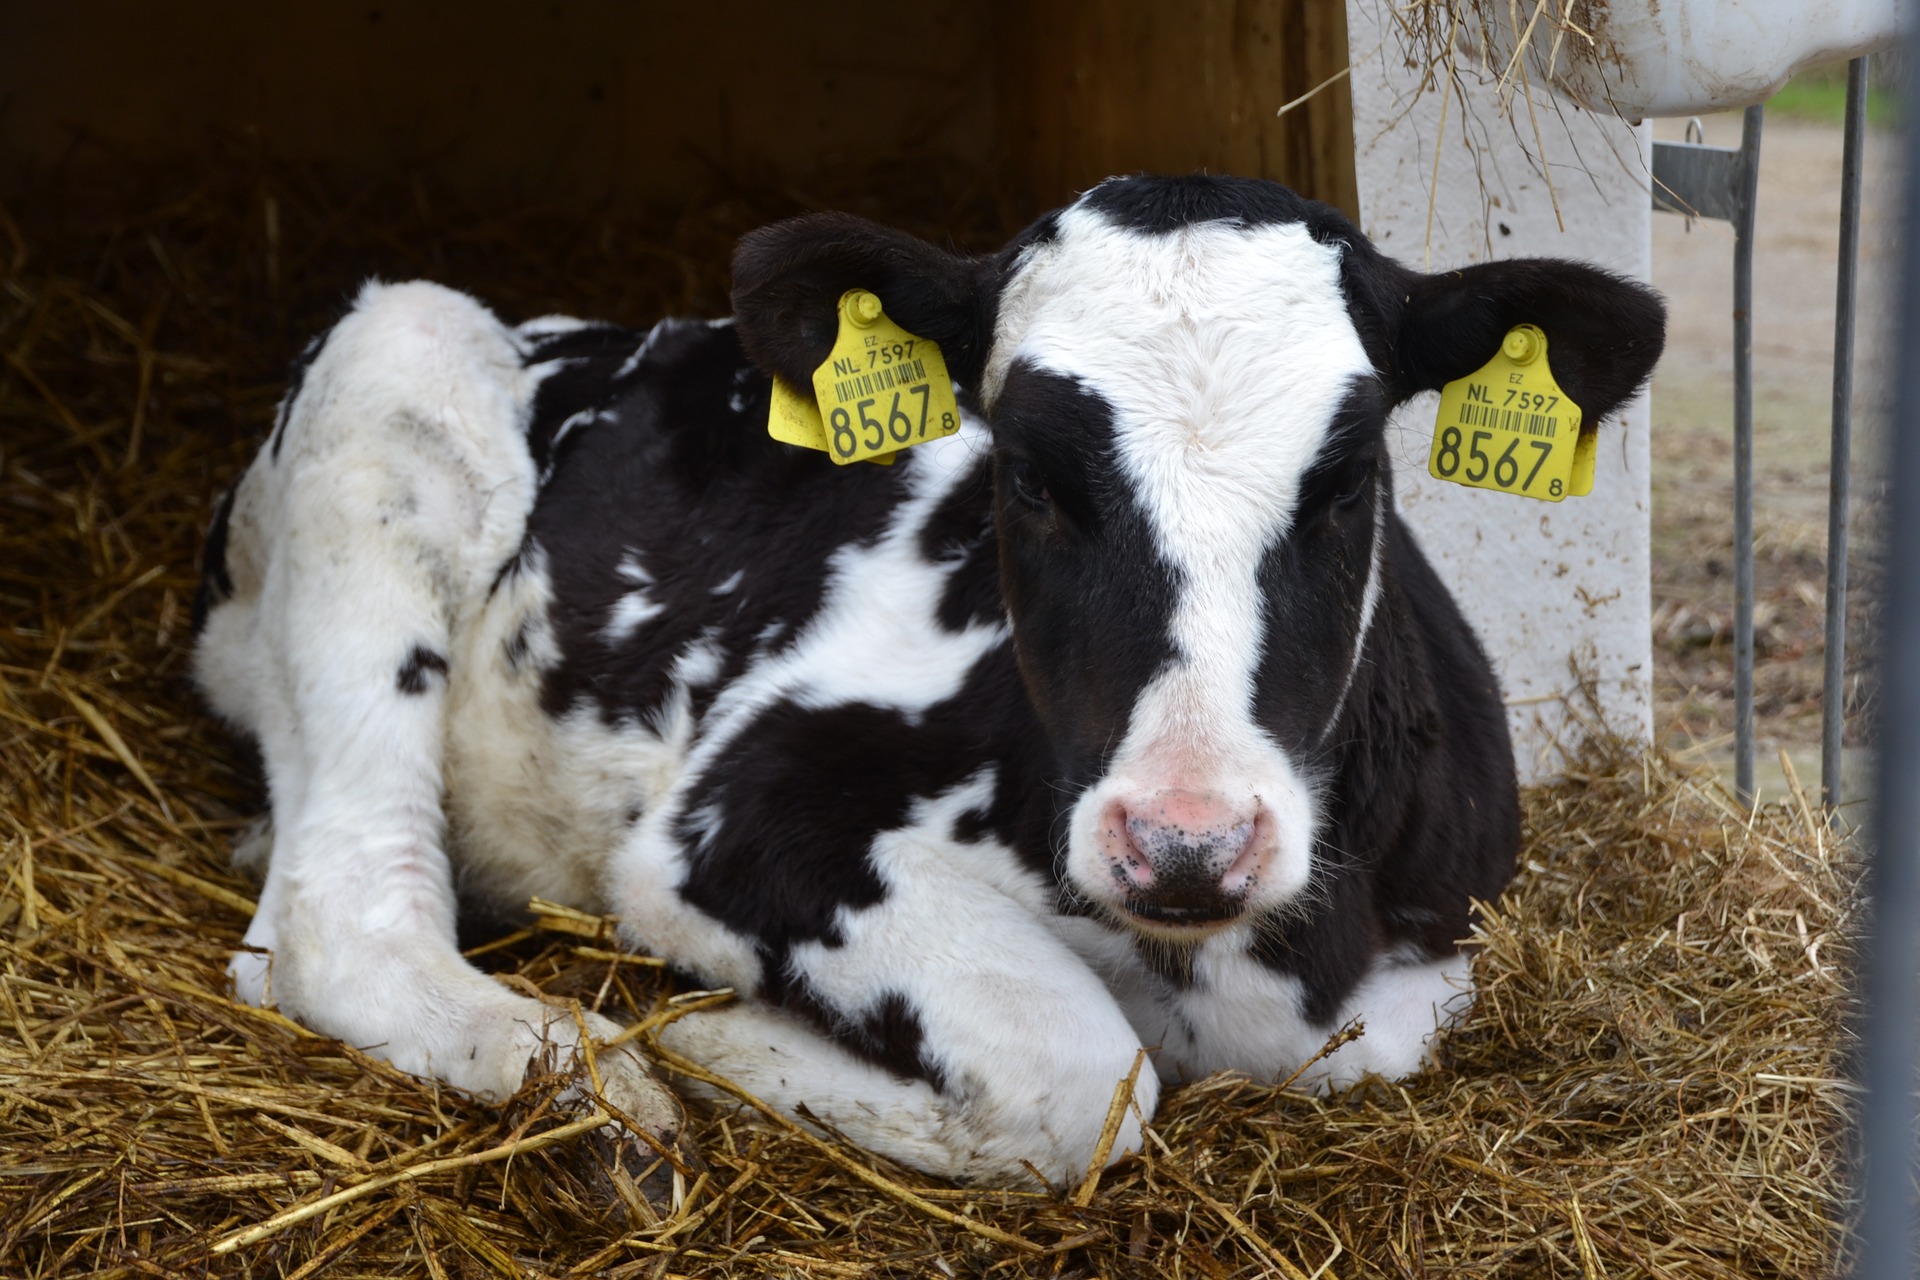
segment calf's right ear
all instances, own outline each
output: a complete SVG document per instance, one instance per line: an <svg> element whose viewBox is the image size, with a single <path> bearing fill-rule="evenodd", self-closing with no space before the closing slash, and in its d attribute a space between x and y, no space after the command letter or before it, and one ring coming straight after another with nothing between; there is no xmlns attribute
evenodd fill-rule
<svg viewBox="0 0 1920 1280"><path fill-rule="evenodd" d="M1482 367L1498 351L1506 333L1517 324L1535 324L1547 335L1549 366L1558 385L1583 409L1583 424L1589 428L1612 416L1647 380L1663 348L1666 314L1661 297L1648 287L1590 265L1555 259L1512 259L1428 275L1408 272L1399 283L1392 374L1396 400L1441 387Z"/></svg>
<svg viewBox="0 0 1920 1280"><path fill-rule="evenodd" d="M907 234L846 213L819 213L788 219L744 236L734 252L732 300L743 348L761 371L803 388L831 352L838 330L837 301L848 290L862 288L877 294L888 317L912 334L938 343L950 374L964 386L976 386L992 332L984 286L986 261L949 253Z"/></svg>

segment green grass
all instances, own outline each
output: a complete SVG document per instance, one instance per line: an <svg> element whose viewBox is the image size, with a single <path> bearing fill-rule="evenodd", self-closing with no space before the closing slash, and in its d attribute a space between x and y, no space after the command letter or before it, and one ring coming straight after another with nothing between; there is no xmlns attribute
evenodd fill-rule
<svg viewBox="0 0 1920 1280"><path fill-rule="evenodd" d="M1845 64L1834 67L1809 69L1792 78L1766 105L1770 113L1836 125L1844 123L1847 88ZM1898 125L1900 116L1897 94L1891 89L1870 84L1867 99L1867 120L1870 127L1893 127Z"/></svg>

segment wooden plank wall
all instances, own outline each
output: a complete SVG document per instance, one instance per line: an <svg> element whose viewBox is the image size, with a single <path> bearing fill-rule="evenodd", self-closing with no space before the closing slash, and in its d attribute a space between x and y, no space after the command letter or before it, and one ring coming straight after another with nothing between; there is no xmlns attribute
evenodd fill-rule
<svg viewBox="0 0 1920 1280"><path fill-rule="evenodd" d="M108 165L194 153L216 139L235 139L292 162L318 163L353 179L420 172L492 206L684 201L727 185L808 189L811 178L843 175L904 154L957 155L976 170L994 154L994 104L988 52L993 10L972 0L919 0L871 26L845 6L747 0L708 5L646 0L358 0L74 0L12 7L0 2L0 193L34 162Z"/></svg>
<svg viewBox="0 0 1920 1280"><path fill-rule="evenodd" d="M1008 220L1019 222L1116 172L1210 170L1276 178L1353 209L1351 111L1344 82L1281 121L1274 110L1346 65L1345 0L923 0L875 24L847 7L744 0L719 7L591 0L528 7L522 0L277 0L269 6L246 0L67 0L11 13L0 57L0 195L47 163L110 165L195 151L215 135L247 139L276 155L378 174L431 172L484 201L686 200L712 188L715 176L806 191L814 175L858 173L863 165L951 157L1004 195ZM876 191L865 210L884 217L889 193Z"/></svg>
<svg viewBox="0 0 1920 1280"><path fill-rule="evenodd" d="M1000 128L1004 147L1023 169L1039 206L1047 207L1109 175L1143 170L1178 173L1202 170L1271 178L1357 214L1350 96L1344 78L1283 118L1277 108L1345 69L1348 55L1344 0L1170 0L1099 4L1062 0L1009 0L1004 17Z"/></svg>

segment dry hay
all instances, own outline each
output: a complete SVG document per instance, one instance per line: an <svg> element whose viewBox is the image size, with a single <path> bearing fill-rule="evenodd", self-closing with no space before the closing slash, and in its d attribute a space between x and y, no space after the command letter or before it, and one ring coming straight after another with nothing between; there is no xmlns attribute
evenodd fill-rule
<svg viewBox="0 0 1920 1280"><path fill-rule="evenodd" d="M1462 52L1484 63L1496 86L1502 113L1510 111L1517 97L1530 102L1534 76L1548 86L1556 83L1558 73L1576 66L1603 68L1618 63L1619 55L1608 38L1609 0L1415 0L1391 8L1391 21L1405 66L1421 69L1430 77L1429 88L1457 77Z"/></svg>
<svg viewBox="0 0 1920 1280"><path fill-rule="evenodd" d="M1404 126L1425 98L1436 94L1440 102L1432 140L1425 235L1426 269L1433 270L1434 221L1442 193L1442 159L1450 147L1471 162L1485 207L1489 235L1494 207L1517 208L1518 193L1497 182L1493 166L1503 148L1515 147L1546 191L1558 227L1566 232L1558 184L1570 171L1595 176L1590 164L1617 166L1639 179L1649 178L1645 159L1615 131L1600 135L1605 155L1583 148L1571 132L1562 95L1595 111L1625 118L1608 93L1591 103L1574 91L1584 72L1594 72L1602 85L1617 77L1619 55L1606 31L1609 0L1376 0L1381 38L1373 50L1355 58L1356 66L1382 54L1403 70L1388 77L1403 87L1381 134Z"/></svg>
<svg viewBox="0 0 1920 1280"><path fill-rule="evenodd" d="M539 1083L504 1112L471 1103L226 995L222 964L244 929L254 889L226 869L227 850L260 798L183 681L192 560L211 495L232 477L269 419L282 363L365 271L424 272L477 289L514 316L561 306L638 321L663 308L719 308L727 244L740 226L805 202L727 197L675 219L455 214L416 183L349 193L228 149L214 168L154 176L112 198L81 197L48 179L39 199L0 210L0 1110L0 1274L11 1276L959 1275L1807 1277L1830 1270L1843 1208L1848 1087L1841 1082L1855 870L1803 806L1772 806L1747 823L1712 784L1616 745L1590 749L1566 784L1528 793L1525 869L1483 926L1479 1004L1428 1074L1323 1100L1218 1077L1172 1095L1150 1130L1150 1151L1081 1186L1033 1193L957 1190L747 1111L702 1116L684 1205L663 1222L576 1141ZM669 1009L657 970L615 956L595 921L555 910L484 957L512 982L638 1019ZM997 235L990 206L974 198L976 240Z"/></svg>

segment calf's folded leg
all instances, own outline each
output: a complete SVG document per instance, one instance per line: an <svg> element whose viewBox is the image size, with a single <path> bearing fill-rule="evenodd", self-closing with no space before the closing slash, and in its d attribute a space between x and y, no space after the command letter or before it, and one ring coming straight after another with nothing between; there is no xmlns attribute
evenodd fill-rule
<svg viewBox="0 0 1920 1280"><path fill-rule="evenodd" d="M369 286L317 352L270 443L243 479L210 545L209 582L216 586L196 652L196 676L217 708L259 740L272 798L272 844L259 910L232 970L238 992L409 1070L492 1099L513 1094L532 1067L567 1066L579 1046L572 1012L508 990L469 964L457 949L452 869L443 842L442 769L451 637L519 541L535 483L522 432L521 362L504 327L470 298L432 285ZM678 1104L631 1053L618 1049L597 1060L608 1099L658 1138L672 1139L682 1125ZM585 1029L598 1039L617 1030L608 1020L588 1014Z"/></svg>
<svg viewBox="0 0 1920 1280"><path fill-rule="evenodd" d="M993 854L959 848L924 828L884 833L873 842L872 864L887 888L877 905L840 909L833 938L794 944L754 997L718 1010L687 1015L663 1029L660 1039L672 1050L722 1073L759 1098L791 1115L815 1118L874 1151L935 1175L991 1183L1031 1182L1030 1167L1057 1186L1077 1183L1098 1151L1100 1136L1118 1087L1139 1061L1141 1042L1100 979L1055 935L1044 920L1044 888L1017 884L1018 874L981 875L970 869ZM1109 1160L1140 1148L1142 1118L1152 1116L1160 1084L1150 1063L1142 1063Z"/></svg>

